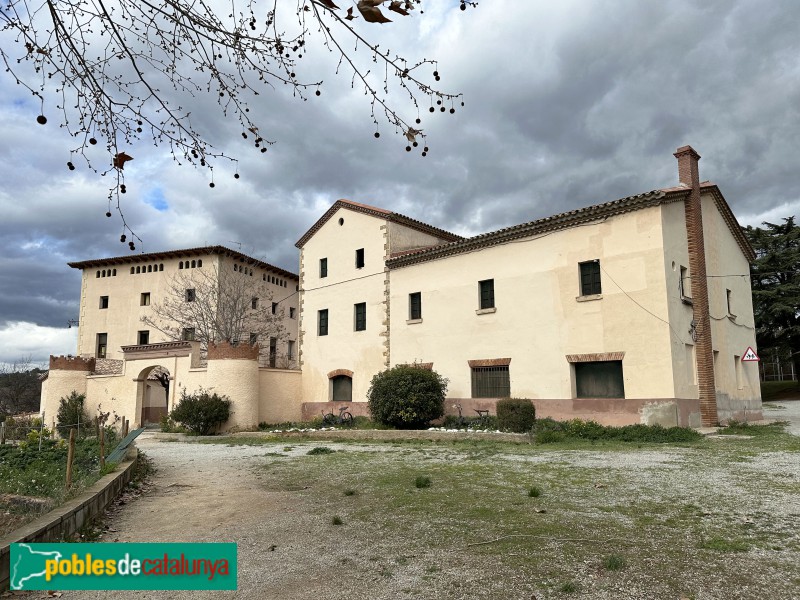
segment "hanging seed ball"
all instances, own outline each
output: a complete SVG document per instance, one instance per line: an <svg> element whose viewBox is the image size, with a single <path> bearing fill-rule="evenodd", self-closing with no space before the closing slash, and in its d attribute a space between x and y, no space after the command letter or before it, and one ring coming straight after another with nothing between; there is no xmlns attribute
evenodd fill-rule
<svg viewBox="0 0 800 600"><path fill-rule="evenodd" d="M249 112L249 107L246 107L245 110L245 112Z"/></svg>
<svg viewBox="0 0 800 600"><path fill-rule="evenodd" d="M441 105L442 103L441 99L438 99L436 103L438 104L436 105Z"/></svg>
<svg viewBox="0 0 800 600"><path fill-rule="evenodd" d="M219 96L222 97L224 97L224 92L220 91L222 92L219 92Z"/></svg>
<svg viewBox="0 0 800 600"><path fill-rule="evenodd" d="M418 142L414 141L412 145L414 147L418 147Z"/></svg>
<svg viewBox="0 0 800 600"><path fill-rule="evenodd" d="M423 149L423 152L427 153L429 149L428 148L426 145Z"/></svg>
<svg viewBox="0 0 800 600"><path fill-rule="evenodd" d="M427 152L425 151L424 151L420 154L424 157L427 156Z"/></svg>
<svg viewBox="0 0 800 600"><path fill-rule="evenodd" d="M37 123L43 125L47 123L47 118L43 115L39 115L37 118Z"/></svg>
<svg viewBox="0 0 800 600"><path fill-rule="evenodd" d="M438 76L436 76L435 79L435 81L438 81L436 82L440 81L441 78Z"/></svg>
<svg viewBox="0 0 800 600"><path fill-rule="evenodd" d="M449 112L451 113L449 114L453 114L455 113L455 109L453 108L451 108Z"/></svg>
<svg viewBox="0 0 800 600"><path fill-rule="evenodd" d="M247 137L248 137L246 133L242 132L242 135L243 139L247 139Z"/></svg>
<svg viewBox="0 0 800 600"><path fill-rule="evenodd" d="M141 126L144 123L141 120L137 120L137 125Z"/></svg>
<svg viewBox="0 0 800 600"><path fill-rule="evenodd" d="M412 148L410 147L412 146L406 146L406 148L405 148L407 152L410 152Z"/></svg>
<svg viewBox="0 0 800 600"><path fill-rule="evenodd" d="M121 184L120 187L120 192L124 194L126 193L127 189L125 184Z"/></svg>
<svg viewBox="0 0 800 600"><path fill-rule="evenodd" d="M142 131L143 131L141 127L137 127L137 130L136 128L137 133L142 133Z"/></svg>
<svg viewBox="0 0 800 600"><path fill-rule="evenodd" d="M91 145L95 145L97 144L97 140L95 138L91 138L90 137L89 142Z"/></svg>
<svg viewBox="0 0 800 600"><path fill-rule="evenodd" d="M263 148L261 148L261 153L265 153L267 150L267 148L265 147Z"/></svg>
<svg viewBox="0 0 800 600"><path fill-rule="evenodd" d="M435 112L435 108L432 106L433 107L429 107L431 108L429 109L431 113Z"/></svg>
<svg viewBox="0 0 800 600"><path fill-rule="evenodd" d="M120 237L120 242L123 243L126 241L126 235L124 234L123 233Z"/></svg>
<svg viewBox="0 0 800 600"><path fill-rule="evenodd" d="M463 108L465 105L465 104L462 100L461 105Z"/></svg>
<svg viewBox="0 0 800 600"><path fill-rule="evenodd" d="M205 166L206 164L206 163L205 159L201 159L200 162L201 166Z"/></svg>
<svg viewBox="0 0 800 600"><path fill-rule="evenodd" d="M418 118L415 120L416 124L420 124L421 123L421 119L419 118Z"/></svg>
<svg viewBox="0 0 800 600"><path fill-rule="evenodd" d="M73 163L72 162L68 162L67 165L69 170L75 170L75 167Z"/></svg>
<svg viewBox="0 0 800 600"><path fill-rule="evenodd" d="M135 246L133 242L129 242L129 247L131 251L135 250Z"/></svg>
<svg viewBox="0 0 800 600"><path fill-rule="evenodd" d="M322 95L321 94L320 90L316 90L315 94L318 96Z"/></svg>
<svg viewBox="0 0 800 600"><path fill-rule="evenodd" d="M209 185L210 188L214 188L215 187L215 183L214 182L210 182Z"/></svg>
<svg viewBox="0 0 800 600"><path fill-rule="evenodd" d="M240 177L241 176L237 173L235 173L234 176L235 179L239 179Z"/></svg>
<svg viewBox="0 0 800 600"><path fill-rule="evenodd" d="M105 214L106 217L110 218L112 215L113 214L109 211L108 210Z"/></svg>
<svg viewBox="0 0 800 600"><path fill-rule="evenodd" d="M463 2L460 6L460 10L465 11L466 9L466 4L464 3Z"/></svg>
<svg viewBox="0 0 800 600"><path fill-rule="evenodd" d="M290 75L291 78L295 78L295 73L293 72L291 72Z"/></svg>
<svg viewBox="0 0 800 600"><path fill-rule="evenodd" d="M379 132L375 132L374 135L375 138L379 138L380 137L380 133Z"/></svg>
<svg viewBox="0 0 800 600"><path fill-rule="evenodd" d="M438 71L436 69L433 73L434 77L438 77L439 75Z"/></svg>
<svg viewBox="0 0 800 600"><path fill-rule="evenodd" d="M446 110L446 109L443 105L440 109L441 112L445 112Z"/></svg>

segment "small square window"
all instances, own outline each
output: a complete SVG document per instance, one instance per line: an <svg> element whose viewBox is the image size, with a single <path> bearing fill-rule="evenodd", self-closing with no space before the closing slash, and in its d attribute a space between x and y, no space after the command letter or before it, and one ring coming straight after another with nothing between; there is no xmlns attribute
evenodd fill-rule
<svg viewBox="0 0 800 600"><path fill-rule="evenodd" d="M417 320L422 318L421 309L421 292L418 292L409 294L409 320Z"/></svg>
<svg viewBox="0 0 800 600"><path fill-rule="evenodd" d="M194 341L195 339L195 328L184 328L182 333L182 337L183 341Z"/></svg>
<svg viewBox="0 0 800 600"><path fill-rule="evenodd" d="M602 294L601 289L600 266L599 260L591 261L579 263L580 279L580 290L582 296L597 295Z"/></svg>
<svg viewBox="0 0 800 600"><path fill-rule="evenodd" d="M290 307L289 310L289 316L291 319L295 319L296 317L296 308L294 307Z"/></svg>
<svg viewBox="0 0 800 600"><path fill-rule="evenodd" d="M141 293L140 300L140 305L143 306L149 306L150 304L151 296L149 292L144 292L146 293Z"/></svg>
<svg viewBox="0 0 800 600"><path fill-rule="evenodd" d="M190 289L186 289L185 292L185 296L186 302L194 302L196 298L196 294L194 288Z"/></svg>
<svg viewBox="0 0 800 600"><path fill-rule="evenodd" d="M256 345L258 341L258 334L256 333L250 333L249 338L249 344L252 346Z"/></svg>
<svg viewBox="0 0 800 600"><path fill-rule="evenodd" d="M354 311L355 331L361 331L366 330L366 303L359 303L354 305Z"/></svg>
<svg viewBox="0 0 800 600"><path fill-rule="evenodd" d="M494 279L488 279L490 280L479 281L479 306L481 310L493 308L495 307L494 285Z"/></svg>
<svg viewBox="0 0 800 600"><path fill-rule="evenodd" d="M328 335L328 309L318 310L318 336L324 336Z"/></svg>
<svg viewBox="0 0 800 600"><path fill-rule="evenodd" d="M107 309L109 305L109 296L101 296L100 299L99 308L102 309Z"/></svg>
<svg viewBox="0 0 800 600"><path fill-rule="evenodd" d="M149 344L149 330L138 331L137 341L138 345L145 345Z"/></svg>
<svg viewBox="0 0 800 600"><path fill-rule="evenodd" d="M355 264L356 268L362 268L365 266L365 262L364 249L356 249Z"/></svg>
<svg viewBox="0 0 800 600"><path fill-rule="evenodd" d="M320 278L324 278L327 277L328 273L328 267L327 258L321 258L319 262L319 274Z"/></svg>

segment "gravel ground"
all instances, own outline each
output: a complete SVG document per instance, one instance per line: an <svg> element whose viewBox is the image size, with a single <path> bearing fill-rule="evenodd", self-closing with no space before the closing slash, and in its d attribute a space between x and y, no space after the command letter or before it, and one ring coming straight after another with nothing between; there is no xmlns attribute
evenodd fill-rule
<svg viewBox="0 0 800 600"><path fill-rule="evenodd" d="M330 527L320 517L319 506L307 504L314 495L265 485L265 467L271 452L300 457L316 444L296 443L288 452L285 447L293 442L250 446L169 442L148 431L136 442L157 467L150 490L115 513L109 521L111 528L99 541L118 542L234 542L238 544L238 592L116 592L64 591L64 599L134 598L272 598L306 600L335 599L374 600L402 598L458 599L487 598L557 598L570 596L552 589L545 595L520 572L508 571L502 583L481 576L497 567L489 556L455 547L452 551L414 549L414 568L393 566L393 577L377 576L374 556L395 556L401 551L388 535L385 539L367 533ZM607 452L581 451L552 451L541 454L503 454L492 457L526 471L538 465L567 465L604 488L603 482L624 491L615 503L664 501L654 495L666 478L677 502L694 502L703 510L731 520L764 519L791 538L800 512L800 497L776 489L759 497L749 497L742 490L742 478L762 475L765 469L778 474L792 484L800 479L800 462L796 453L780 452L756 455L735 466L715 464L711 456L701 479L687 475L682 469L692 450L669 447L663 449ZM735 595L696 594L696 599L748 598L799 599L800 571L786 565L796 558L793 552L776 553L754 549L746 553L720 554L718 559L746 574L744 587ZM382 453L388 465L393 455L419 453L420 460L458 463L469 457L447 447L406 447L390 444L335 444L337 450ZM608 600L655 598L640 578L626 581L623 573L620 586L593 587L590 594L576 593L572 597ZM787 404L787 408L766 410L765 418L791 420L793 430L800 435L800 402ZM690 572L684 574L692 589L713 589L722 583L694 581L700 576ZM570 576L587 581L601 576L589 564ZM421 565L435 562L443 569L436 577L426 577ZM608 514L587 510L585 519L608 518ZM343 567L342 556L353 557L348 565ZM676 568L658 563L652 568ZM620 523L631 518L619 514Z"/></svg>
<svg viewBox="0 0 800 600"><path fill-rule="evenodd" d="M769 402L764 407L764 415L765 419L786 421L789 421L788 432L800 436L800 399L796 400Z"/></svg>

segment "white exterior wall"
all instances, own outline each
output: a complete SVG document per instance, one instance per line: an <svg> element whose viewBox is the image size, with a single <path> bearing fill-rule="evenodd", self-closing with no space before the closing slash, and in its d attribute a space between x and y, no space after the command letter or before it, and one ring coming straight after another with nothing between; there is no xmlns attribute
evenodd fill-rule
<svg viewBox="0 0 800 600"><path fill-rule="evenodd" d="M715 354L715 380L719 421L761 418L756 414L761 412L761 393L757 362L742 362L741 358L749 345L757 352L751 289L749 277L749 265L718 209L711 194L702 195L703 227L706 249L709 298L713 346ZM726 289L731 291L731 313L729 317Z"/></svg>
<svg viewBox="0 0 800 600"><path fill-rule="evenodd" d="M301 251L302 320L300 325L302 342L301 364L303 387L303 399L308 402L329 401L331 393L328 373L338 369L353 371L352 401L365 401L372 376L385 367L387 317L385 261L389 252L386 220L341 208L305 243ZM366 302L366 331L354 331L354 304ZM318 336L318 310L328 309L329 331L327 336ZM365 266L359 270L355 266L355 251L360 248L365 249ZM327 258L328 276L320 279L319 262L321 258ZM340 218L345 219L341 226L338 222Z"/></svg>
<svg viewBox="0 0 800 600"><path fill-rule="evenodd" d="M151 328L140 321L143 316L152 316L152 306L163 300L171 286L172 278L179 274L191 275L194 271L220 269L232 270L234 263L244 265L234 258L210 254L147 262L138 262L83 269L82 276L78 340L78 356L91 357L96 355L97 333L106 333L108 337L107 358L123 359L121 346L138 344L138 331L149 330L149 343L171 341L156 329ZM282 340L278 350L278 355L284 355L288 347L288 340L297 341L299 304L296 292L297 281L255 266L249 266L257 283L261 281L266 292L263 301L279 301L279 309L284 316L283 325L287 333L287 340ZM165 270L156 272L131 274L129 269L149 265L157 268L162 263ZM179 270L179 262L201 259L204 265L200 268ZM286 287L263 281L263 275L277 277L286 281ZM150 293L150 306L141 306L141 293ZM116 270L117 276L97 277L96 272ZM100 296L109 296L108 308L100 309ZM289 318L290 308L294 308L295 318ZM268 346L269 340L260 340L262 346Z"/></svg>
<svg viewBox="0 0 800 600"><path fill-rule="evenodd" d="M391 363L432 362L435 370L450 380L448 397L471 397L471 371L466 361L474 359L510 358L511 395L530 398L574 398L573 373L564 355L624 351L623 370L626 398L674 398L669 326L644 309L667 321L661 215L658 206L616 216L601 222L401 268L391 270ZM601 266L602 299L579 302L579 263L599 258ZM494 279L496 312L478 315L479 280ZM408 324L408 294L422 292L422 323Z"/></svg>

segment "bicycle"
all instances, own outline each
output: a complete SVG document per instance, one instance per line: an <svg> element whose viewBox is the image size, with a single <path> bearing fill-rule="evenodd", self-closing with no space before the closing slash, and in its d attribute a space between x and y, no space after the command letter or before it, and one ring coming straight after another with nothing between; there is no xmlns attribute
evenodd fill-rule
<svg viewBox="0 0 800 600"><path fill-rule="evenodd" d="M324 426L332 426L337 425L352 426L354 422L354 418L352 414L347 411L348 406L343 406L338 408L339 412L338 418L332 411L329 413L322 412L322 420Z"/></svg>

